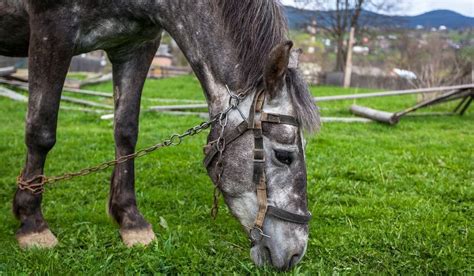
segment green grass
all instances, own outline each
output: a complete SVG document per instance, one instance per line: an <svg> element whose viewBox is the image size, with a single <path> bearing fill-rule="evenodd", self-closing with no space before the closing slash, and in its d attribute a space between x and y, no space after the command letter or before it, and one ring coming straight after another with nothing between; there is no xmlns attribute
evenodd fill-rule
<svg viewBox="0 0 474 276"><path fill-rule="evenodd" d="M474 115L472 111L465 116L404 118L395 128L377 124L324 124L321 133L309 139L307 153L309 205L314 218L311 222L308 250L303 262L289 273L356 274L378 273L389 274L473 274L474 163L473 158L474 134L473 123ZM202 147L206 134L186 140L180 147L165 149L137 161L137 197L141 211L152 224L157 235L157 241L147 248L126 249L120 241L117 228L105 214L110 170L48 187L43 199L43 211L53 232L58 236L60 243L54 250L19 250L13 235L19 225L11 213L11 201L15 188L15 178L23 164L25 151L23 130L26 105L0 98L0 199L0 274L30 274L34 273L65 274L212 273L263 274L275 272L269 268L256 269L249 258L249 242L222 202L220 215L215 222L209 216L213 188L202 164ZM79 169L112 158L114 152L112 122L100 120L97 115L64 111L60 113L57 144L49 156L46 168L48 176ZM196 117L175 117L153 113L141 113L139 147L148 146L172 133L182 131L201 121ZM203 99L199 85L191 76L172 80L147 81L143 97L155 98ZM416 98L408 96L356 101L361 104L393 111L412 105ZM353 101L322 103L322 115L327 116L348 116L347 108ZM338 88L317 87L312 90L317 95L331 95L365 91L350 91ZM88 88L111 92L111 83ZM160 225L160 216L167 221L168 229ZM452 104L435 109L449 111Z"/></svg>

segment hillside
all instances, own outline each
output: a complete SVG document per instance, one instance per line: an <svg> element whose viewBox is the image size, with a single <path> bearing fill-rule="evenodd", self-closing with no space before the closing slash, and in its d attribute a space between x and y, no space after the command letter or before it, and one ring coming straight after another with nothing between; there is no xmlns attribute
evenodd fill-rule
<svg viewBox="0 0 474 276"><path fill-rule="evenodd" d="M361 22L368 22L368 26L381 26L386 25L397 26L407 28L414 28L420 24L426 28L438 27L442 25L452 29L474 28L474 18L465 16L449 10L436 10L415 16L389 16L375 13L368 11L363 11L361 15ZM285 6L285 11L291 28L298 28L313 19L316 14L316 19L323 17L323 15L332 12L330 11L315 11L303 10L288 6ZM324 20L319 20L317 21L321 22Z"/></svg>

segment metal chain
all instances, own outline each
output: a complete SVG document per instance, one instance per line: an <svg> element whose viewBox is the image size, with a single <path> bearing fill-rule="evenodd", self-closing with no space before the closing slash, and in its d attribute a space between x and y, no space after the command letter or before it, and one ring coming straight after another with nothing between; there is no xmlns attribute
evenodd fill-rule
<svg viewBox="0 0 474 276"><path fill-rule="evenodd" d="M230 97L229 99L228 108L221 114L217 120L220 126L220 130L218 139L210 143L212 144L215 143L217 151L217 160L215 166L215 170L217 175L214 189L213 198L213 205L211 209L211 215L213 219L217 218L219 208L218 203L219 197L221 193L220 189L221 185L222 177L224 170L224 164L222 158L226 147L225 134L225 130L228 124L228 113L232 110L237 110L242 118L246 121L246 119L242 112L238 107L245 96L244 92L237 94L232 93L228 86L226 85L227 91Z"/></svg>
<svg viewBox="0 0 474 276"><path fill-rule="evenodd" d="M149 154L161 148L175 146L177 146L181 144L184 138L196 135L209 128L213 123L219 119L219 116L216 116L212 119L201 123L189 129L181 134L173 134L167 139L157 144L140 150L134 153L120 157L116 159L99 164L95 166L86 168L78 171L77 172L67 173L57 176L48 177L44 175L39 175L27 180L23 180L22 172L17 179L18 187L22 190L27 190L35 194L41 194L44 190L44 186L47 184L51 184L59 181L66 180L81 176L85 176L96 172L101 171L116 165L124 163L130 160L139 158Z"/></svg>
<svg viewBox="0 0 474 276"><path fill-rule="evenodd" d="M214 189L213 198L213 206L211 210L211 216L215 219L217 218L218 210L218 201L220 194L220 188L222 179L222 175L224 170L224 165L222 159L223 153L225 149L226 145L225 136L224 138L225 129L228 123L228 115L224 113L219 116L220 133L218 138L215 143L216 143L216 147L218 151L217 161L215 165L215 169L217 177Z"/></svg>

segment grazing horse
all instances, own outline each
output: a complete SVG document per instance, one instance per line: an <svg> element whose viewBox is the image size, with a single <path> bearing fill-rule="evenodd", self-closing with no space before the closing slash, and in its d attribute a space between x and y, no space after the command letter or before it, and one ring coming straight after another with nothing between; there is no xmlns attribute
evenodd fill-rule
<svg viewBox="0 0 474 276"><path fill-rule="evenodd" d="M287 25L279 3L269 0L158 0L152 1L96 0L0 0L0 55L29 57L29 96L25 140L27 148L26 163L19 181L26 181L42 174L47 154L55 144L58 113L61 93L71 59L75 55L99 49L105 50L113 65L115 112L114 133L117 158L134 152L137 140L141 92L152 60L159 46L162 32L167 31L176 41L192 67L204 90L211 118L219 116L220 120L214 122L209 135L205 162L211 179L223 193L225 201L233 214L245 228L251 239L251 257L258 266L268 263L279 269L288 269L300 261L306 250L308 235L307 187L303 132L312 132L319 127L319 115L303 79L294 67L298 54L287 39ZM137 209L134 184L134 162L132 160L115 166L111 181L108 212L119 223L121 238L127 246L150 243L155 237L150 225ZM22 224L15 235L21 247L53 247L58 241L49 229L41 210L42 195L19 188L14 195L13 212ZM224 117L223 111L233 107Z"/></svg>

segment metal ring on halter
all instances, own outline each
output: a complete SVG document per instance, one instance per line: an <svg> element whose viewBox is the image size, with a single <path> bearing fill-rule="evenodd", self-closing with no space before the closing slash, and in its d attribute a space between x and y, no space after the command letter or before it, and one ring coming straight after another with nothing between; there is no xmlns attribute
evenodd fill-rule
<svg viewBox="0 0 474 276"><path fill-rule="evenodd" d="M231 91L227 85L226 84L226 88L229 95L230 96L228 106L232 109L236 109L239 113L242 119L245 121L247 120L246 116L243 113L239 108L238 106L240 105L242 99L240 96L233 93Z"/></svg>
<svg viewBox="0 0 474 276"><path fill-rule="evenodd" d="M253 227L250 231L250 237L253 242L258 242L262 240L264 238L262 237L270 238L270 236L265 234L264 233L262 229L257 227Z"/></svg>

